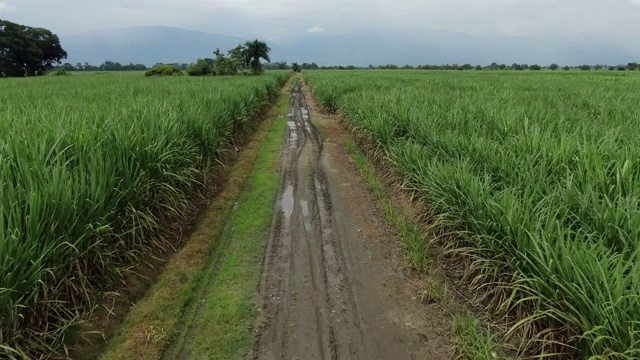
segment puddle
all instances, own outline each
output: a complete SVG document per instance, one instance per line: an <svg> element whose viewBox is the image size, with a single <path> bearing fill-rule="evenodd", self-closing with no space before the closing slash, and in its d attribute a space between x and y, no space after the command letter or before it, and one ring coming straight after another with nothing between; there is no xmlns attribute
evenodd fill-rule
<svg viewBox="0 0 640 360"><path fill-rule="evenodd" d="M296 148L298 145L298 134L297 125L295 121L290 120L286 122L289 128L289 135L287 141L288 139L289 148Z"/></svg>
<svg viewBox="0 0 640 360"><path fill-rule="evenodd" d="M303 224L306 232L311 232L312 228L311 223L309 217L310 213L309 208L308 201L300 199L299 202L300 205L302 210L302 214L304 218Z"/></svg>
<svg viewBox="0 0 640 360"><path fill-rule="evenodd" d="M281 206L286 218L290 218L294 208L294 197L293 190L294 190L292 185L288 185L282 196Z"/></svg>
<svg viewBox="0 0 640 360"><path fill-rule="evenodd" d="M302 213L304 217L308 217L309 216L309 212L308 201L300 199L300 204L302 209Z"/></svg>

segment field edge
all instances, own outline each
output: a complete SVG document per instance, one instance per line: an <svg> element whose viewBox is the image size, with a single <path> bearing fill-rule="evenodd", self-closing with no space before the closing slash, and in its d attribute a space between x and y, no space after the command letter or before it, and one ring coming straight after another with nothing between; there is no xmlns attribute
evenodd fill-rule
<svg viewBox="0 0 640 360"><path fill-rule="evenodd" d="M158 280L144 297L138 301L127 315L116 334L110 340L106 350L100 359L120 359L124 358L153 359L161 358L170 341L179 334L180 322L197 295L198 288L208 271L208 264L214 260L218 239L223 232L225 225L231 217L235 204L245 188L258 161L268 135L278 123L273 121L281 114L282 103L288 103L285 86L276 102L228 172L228 177L221 191L200 217L191 235L181 250L172 257Z"/></svg>

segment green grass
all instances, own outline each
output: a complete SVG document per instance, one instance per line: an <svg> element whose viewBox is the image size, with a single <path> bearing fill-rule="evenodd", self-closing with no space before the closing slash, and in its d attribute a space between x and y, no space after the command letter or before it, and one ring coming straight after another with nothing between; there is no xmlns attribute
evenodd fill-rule
<svg viewBox="0 0 640 360"><path fill-rule="evenodd" d="M406 253L406 262L413 268L419 271L425 271L429 265L428 245L425 236L415 224L404 216L395 206L392 200L385 191L385 187L382 181L377 176L373 167L369 165L367 158L357 150L355 143L349 141L344 144L345 148L350 155L371 190L380 204L385 216L386 220L395 228L403 242Z"/></svg>
<svg viewBox="0 0 640 360"><path fill-rule="evenodd" d="M456 350L459 358L469 360L497 360L506 359L497 352L497 345L494 337L489 329L476 317L470 314L459 314L453 317L452 331L454 335Z"/></svg>
<svg viewBox="0 0 640 360"><path fill-rule="evenodd" d="M252 337L251 326L257 315L257 301L256 292L261 274L264 251L273 213L275 198L280 187L280 176L278 167L286 124L286 117L290 96L286 96L280 103L276 118L264 142L259 149L255 167L218 241L212 264L203 278L200 288L202 292L191 312L184 320L185 330L179 339L179 345L174 348L173 356L177 356L181 351L189 354L190 357L202 359L245 359L250 348Z"/></svg>
<svg viewBox="0 0 640 360"><path fill-rule="evenodd" d="M522 347L542 356L551 356L558 351L577 357L630 359L640 357L640 210L640 131L637 125L640 115L637 103L640 74L603 72L476 72L470 73L402 71L305 72L305 77L326 109L343 113L347 126L367 139L382 152L403 178L405 187L427 202L461 241L442 245L473 261L466 274L470 284L482 292L489 292L487 307L496 316L514 316L518 319L508 334L527 340Z"/></svg>
<svg viewBox="0 0 640 360"><path fill-rule="evenodd" d="M147 255L172 246L170 228L173 223L184 221L192 197L207 188L208 170L221 161L233 139L253 129L262 109L276 97L285 74L277 73L261 77L196 78L183 77L147 79L136 74L117 73L104 76L75 76L1 80L0 93L0 256L0 356L21 353L33 356L58 350L66 329L93 300L95 294L122 281L125 267L139 262Z"/></svg>

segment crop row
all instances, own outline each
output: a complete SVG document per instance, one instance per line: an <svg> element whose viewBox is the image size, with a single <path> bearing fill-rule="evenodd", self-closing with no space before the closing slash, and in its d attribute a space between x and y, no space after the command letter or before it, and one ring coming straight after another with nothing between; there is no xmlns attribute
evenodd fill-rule
<svg viewBox="0 0 640 360"><path fill-rule="evenodd" d="M147 79L134 75L104 75L5 80L0 90L0 355L40 356L54 351L65 339L82 309L92 304L93 294L122 282L125 266L137 264L159 251L175 245L177 224L183 221L193 197L203 191L210 182L208 171L222 160L233 141L253 128L262 109L276 97L285 74L271 74L260 77L206 78L169 78Z"/></svg>
<svg viewBox="0 0 640 360"><path fill-rule="evenodd" d="M508 334L520 334L530 341L522 346L546 357L557 351L582 357L640 358L640 131L639 125L640 77L632 74L526 74L502 73L481 74L358 71L354 72L309 72L304 75L326 110L341 112L349 128L380 148L404 180L405 186L420 196L443 219L462 241L456 251L474 260L467 269L467 280L484 294L494 315L517 318Z"/></svg>

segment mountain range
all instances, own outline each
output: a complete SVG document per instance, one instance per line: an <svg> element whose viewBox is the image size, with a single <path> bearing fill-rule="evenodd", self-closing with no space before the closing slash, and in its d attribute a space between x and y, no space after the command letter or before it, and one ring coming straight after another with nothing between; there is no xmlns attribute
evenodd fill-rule
<svg viewBox="0 0 640 360"><path fill-rule="evenodd" d="M267 41L271 49L271 61L315 62L321 65L353 65L360 66L390 64L409 65L454 63L489 64L493 62L509 64L513 63L544 64L557 63L562 65L597 64L623 64L640 60L640 44L630 44L600 37L596 34L571 37L522 37L499 35L470 35L452 32L433 32L421 34L396 30L386 30L375 32L358 32L343 34L307 33L295 42L283 45ZM149 66L159 62L170 63L190 63L198 58L211 57L216 48L226 51L249 39L238 37L170 27L153 26L123 28L104 31L95 31L61 36L61 43L68 53L68 62L98 64L108 60L123 63L141 63Z"/></svg>

